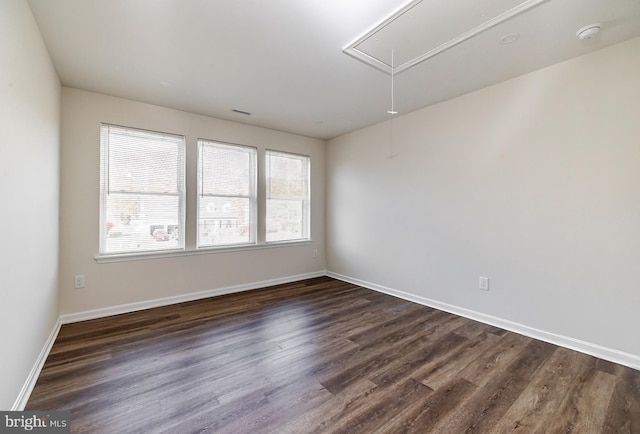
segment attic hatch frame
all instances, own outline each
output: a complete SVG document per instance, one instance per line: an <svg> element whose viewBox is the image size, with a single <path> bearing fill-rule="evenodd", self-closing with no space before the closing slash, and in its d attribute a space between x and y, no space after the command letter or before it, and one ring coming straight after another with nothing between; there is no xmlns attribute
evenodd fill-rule
<svg viewBox="0 0 640 434"><path fill-rule="evenodd" d="M526 0L514 7L505 11L486 21L472 28L416 57L394 67L370 54L359 49L358 46L368 40L382 30L389 26L396 20L425 0L413 0L406 4L349 44L343 48L343 52L390 75L400 73L442 53L512 18L551 0Z"/></svg>

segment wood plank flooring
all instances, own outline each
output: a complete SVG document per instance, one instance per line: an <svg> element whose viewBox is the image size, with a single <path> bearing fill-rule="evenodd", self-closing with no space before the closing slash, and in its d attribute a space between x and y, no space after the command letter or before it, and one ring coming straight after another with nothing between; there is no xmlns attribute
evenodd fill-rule
<svg viewBox="0 0 640 434"><path fill-rule="evenodd" d="M70 410L73 433L409 433L640 433L640 372L629 368L329 278L318 278L300 282L67 325L63 325L27 405L27 410Z"/></svg>

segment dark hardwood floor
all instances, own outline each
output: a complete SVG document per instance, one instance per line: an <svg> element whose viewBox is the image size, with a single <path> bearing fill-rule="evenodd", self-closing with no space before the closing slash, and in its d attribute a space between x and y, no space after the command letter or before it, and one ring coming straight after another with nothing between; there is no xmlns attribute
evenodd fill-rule
<svg viewBox="0 0 640 434"><path fill-rule="evenodd" d="M441 433L568 433L640 433L640 372L629 368L329 278L317 279L62 326L27 406L27 410L70 410L73 432L100 433Z"/></svg>

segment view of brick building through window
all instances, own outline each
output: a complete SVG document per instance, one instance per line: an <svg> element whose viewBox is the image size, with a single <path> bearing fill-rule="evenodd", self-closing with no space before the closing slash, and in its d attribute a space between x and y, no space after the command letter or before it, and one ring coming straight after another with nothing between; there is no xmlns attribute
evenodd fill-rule
<svg viewBox="0 0 640 434"><path fill-rule="evenodd" d="M126 253L175 249L180 249L185 245L181 234L184 218L184 137L108 125L102 125L101 132L101 228L100 254Z"/></svg>
<svg viewBox="0 0 640 434"><path fill-rule="evenodd" d="M267 150L266 158L267 195L266 206L266 242L309 239L309 169L310 161L309 157L305 156Z"/></svg>
<svg viewBox="0 0 640 434"><path fill-rule="evenodd" d="M309 196L310 186L310 158L306 156L267 149L264 155L265 203L264 221L258 218L258 150L252 147L198 139L197 206L187 209L185 190L185 138L181 136L103 124L101 131L101 221L100 254L137 253L185 249L185 212L197 212L196 247L201 248L306 240L310 238ZM264 235L264 240L258 239L260 229Z"/></svg>

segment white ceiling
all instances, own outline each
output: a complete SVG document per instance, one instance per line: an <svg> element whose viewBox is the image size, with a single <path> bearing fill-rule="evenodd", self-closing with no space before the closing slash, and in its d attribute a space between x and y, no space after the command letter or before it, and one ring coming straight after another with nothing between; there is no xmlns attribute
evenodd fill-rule
<svg viewBox="0 0 640 434"><path fill-rule="evenodd" d="M405 0L28 0L63 85L298 134L327 139L389 118L391 76L346 54L342 50L406 4ZM640 0L548 0L533 8L483 32L395 76L395 109L402 114L640 35ZM433 47L523 0L422 0L423 16L417 24L396 26L393 30L394 51L412 53L415 39L429 39L424 45ZM583 42L576 37L577 29L594 22L602 23L602 32L595 38ZM390 39L370 40L366 44L384 58ZM502 36L519 32L518 41L506 45L501 43ZM249 112L250 116L234 113L233 108Z"/></svg>

